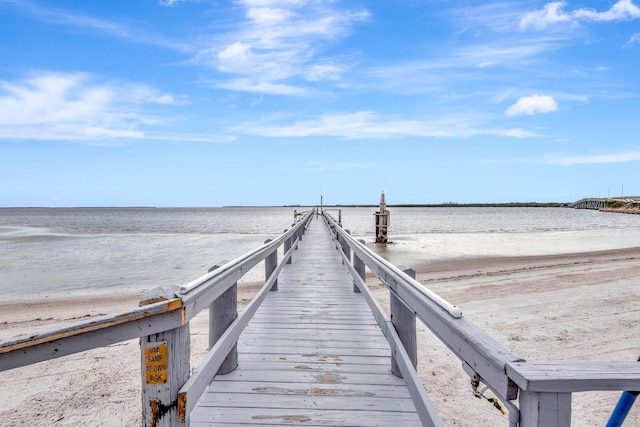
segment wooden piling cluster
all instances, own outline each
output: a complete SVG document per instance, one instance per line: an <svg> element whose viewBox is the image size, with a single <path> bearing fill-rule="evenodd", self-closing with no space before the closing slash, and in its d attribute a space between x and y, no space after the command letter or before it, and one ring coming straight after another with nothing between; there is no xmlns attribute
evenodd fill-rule
<svg viewBox="0 0 640 427"><path fill-rule="evenodd" d="M390 224L390 212L387 210L386 205L385 195L383 191L380 200L379 211L375 211L375 243L381 243L386 244L388 241L388 228Z"/></svg>

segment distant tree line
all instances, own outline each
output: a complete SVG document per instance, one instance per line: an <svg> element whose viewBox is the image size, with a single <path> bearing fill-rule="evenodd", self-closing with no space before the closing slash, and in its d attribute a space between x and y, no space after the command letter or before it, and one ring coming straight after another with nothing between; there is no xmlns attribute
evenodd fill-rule
<svg viewBox="0 0 640 427"><path fill-rule="evenodd" d="M417 207L495 207L567 207L570 203L552 202L519 202L497 203L463 203L447 202L449 203L429 204L391 204L387 205L388 208L399 207L408 207L412 208ZM355 204L339 204L335 205L324 205L329 208L334 207L338 208L343 207L360 207L375 208L380 205L362 204L363 205Z"/></svg>

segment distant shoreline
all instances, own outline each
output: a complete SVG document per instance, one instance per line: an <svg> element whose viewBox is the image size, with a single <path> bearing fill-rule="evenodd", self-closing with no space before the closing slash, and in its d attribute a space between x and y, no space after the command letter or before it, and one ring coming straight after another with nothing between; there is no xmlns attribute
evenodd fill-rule
<svg viewBox="0 0 640 427"><path fill-rule="evenodd" d="M266 205L262 206L254 205L231 205L227 206L191 206L177 207L173 206L169 207L157 206L48 206L0 206L0 210L21 209L48 209L55 210L88 209L86 210L97 209L142 209L146 210L161 209L209 209L276 208L308 208L319 207L319 205ZM424 208L459 207L541 207L546 208L565 207L569 207L570 202L511 202L507 203L431 203L423 204L419 203L399 204L387 204L387 208ZM333 205L323 205L322 208L378 208L379 204L335 204Z"/></svg>
<svg viewBox="0 0 640 427"><path fill-rule="evenodd" d="M456 208L468 208L489 207L493 208L497 207L502 208L521 207L532 208L562 208L569 207L571 203L551 202L509 202L507 203L444 203L422 204L417 203L401 204L386 204L387 208L447 208L451 207ZM380 206L376 204L337 204L333 205L323 205L322 208L377 208ZM298 206L283 206L281 207L300 208L307 208L310 206Z"/></svg>

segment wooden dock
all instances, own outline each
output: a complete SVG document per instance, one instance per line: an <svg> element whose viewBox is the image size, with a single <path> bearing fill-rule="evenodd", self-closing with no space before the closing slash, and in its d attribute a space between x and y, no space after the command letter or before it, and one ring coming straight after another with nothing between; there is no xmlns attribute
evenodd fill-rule
<svg viewBox="0 0 640 427"><path fill-rule="evenodd" d="M640 362L527 362L466 319L460 310L414 280L411 268L391 265L351 236L332 216L313 209L301 215L294 212L295 224L278 237L184 285L162 285L144 294L139 307L0 342L0 372L7 370L139 338L143 427L168 427L253 425L356 426L444 426L417 373L416 320L422 322L459 360L476 387L486 385L492 392L491 403L505 405L509 427L571 427L572 393L599 390L624 391L619 402L624 403L640 389ZM209 350L195 370L190 365L190 320L207 308L209 313ZM262 262L265 269L265 283L238 316L237 309L237 281ZM365 266L390 290L390 320L364 282ZM612 418L623 419L628 406L614 411Z"/></svg>
<svg viewBox="0 0 640 427"><path fill-rule="evenodd" d="M300 425L399 426L422 425L403 379L391 374L391 350L361 293L354 293L352 279L343 265L340 253L322 221L311 221L305 237L294 254L294 263L286 266L278 278L278 290L270 292L238 341L239 367L231 373L217 376L190 416L191 426L228 425ZM298 257L312 262L295 262Z"/></svg>

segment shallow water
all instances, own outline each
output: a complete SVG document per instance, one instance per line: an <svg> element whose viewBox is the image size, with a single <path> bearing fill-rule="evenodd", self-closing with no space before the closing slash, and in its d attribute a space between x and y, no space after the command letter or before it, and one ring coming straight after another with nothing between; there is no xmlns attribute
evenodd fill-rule
<svg viewBox="0 0 640 427"><path fill-rule="evenodd" d="M203 274L214 264L235 258L263 244L266 239L276 237L293 223L293 208L208 208L188 209L122 208L40 208L14 209L0 209L0 291L4 299L46 298L90 293L141 292L159 285L188 283ZM542 255L612 249L640 246L640 216L605 213L594 211L552 208L391 208L390 245L374 245L374 208L343 208L341 214L343 226L392 263L411 265L431 260L492 256ZM263 280L263 265L258 265L243 280L254 281Z"/></svg>

